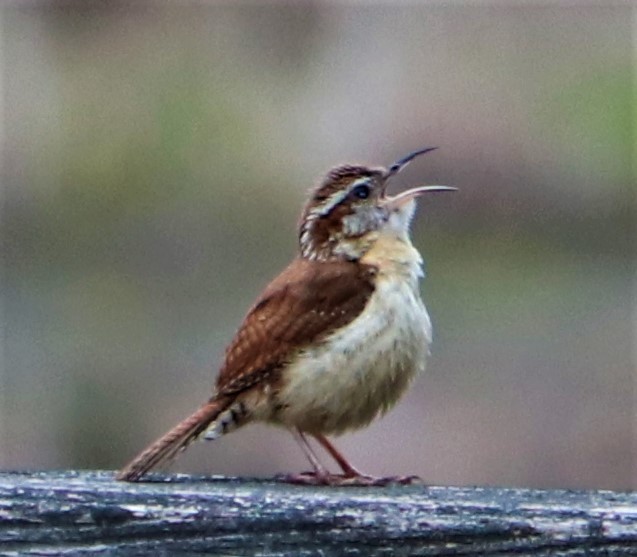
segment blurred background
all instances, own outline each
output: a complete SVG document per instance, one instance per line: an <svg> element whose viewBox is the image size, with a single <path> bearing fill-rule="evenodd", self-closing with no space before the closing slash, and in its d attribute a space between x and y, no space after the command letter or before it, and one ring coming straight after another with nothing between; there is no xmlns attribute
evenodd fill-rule
<svg viewBox="0 0 637 557"><path fill-rule="evenodd" d="M422 290L434 322L435 338L428 370L395 410L363 431L343 436L335 442L361 469L376 474L419 474L430 484L636 489L637 485L635 162L637 15L629 3L358 3L143 3L42 1L4 4L0 12L2 124L2 341L0 359L0 469L116 468L208 398L224 349L258 292L296 253L296 221L308 190L328 168L344 161L386 165L418 147L436 145L441 149L416 161L393 185L397 189L424 183L456 185L460 193L423 199L414 226L414 240L425 256L428 274ZM286 431L252 425L217 442L194 445L171 470L264 476L308 468L300 451Z"/></svg>

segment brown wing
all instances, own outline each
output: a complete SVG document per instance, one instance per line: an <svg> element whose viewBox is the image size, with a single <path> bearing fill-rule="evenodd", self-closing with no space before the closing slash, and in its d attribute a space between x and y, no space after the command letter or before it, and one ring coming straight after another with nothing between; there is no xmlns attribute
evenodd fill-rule
<svg viewBox="0 0 637 557"><path fill-rule="evenodd" d="M319 342L334 330L347 324L362 312L374 289L375 267L346 261L320 262L297 258L267 287L262 296L248 313L226 352L225 359L217 381L217 395L230 395L248 388L276 372L289 361L292 356L307 345Z"/></svg>

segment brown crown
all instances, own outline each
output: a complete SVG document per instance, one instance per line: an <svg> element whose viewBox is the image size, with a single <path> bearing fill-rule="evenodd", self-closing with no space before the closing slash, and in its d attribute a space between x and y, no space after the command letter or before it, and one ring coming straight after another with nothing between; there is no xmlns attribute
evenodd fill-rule
<svg viewBox="0 0 637 557"><path fill-rule="evenodd" d="M379 169L373 169L365 166L343 165L334 168L329 171L325 177L313 191L309 202L305 209L309 209L314 206L320 205L334 194L347 186L357 179L366 177L381 176L383 172Z"/></svg>
<svg viewBox="0 0 637 557"><path fill-rule="evenodd" d="M313 191L303 211L299 227L299 237L302 256L312 259L324 260L333 258L333 251L341 236L343 219L354 212L354 207L363 201L346 195L340 198L338 194L344 194L352 183L362 178L370 178L370 186L375 189L381 188L386 174L386 169L352 165L341 165L330 170L322 181ZM379 196L378 191L372 195Z"/></svg>

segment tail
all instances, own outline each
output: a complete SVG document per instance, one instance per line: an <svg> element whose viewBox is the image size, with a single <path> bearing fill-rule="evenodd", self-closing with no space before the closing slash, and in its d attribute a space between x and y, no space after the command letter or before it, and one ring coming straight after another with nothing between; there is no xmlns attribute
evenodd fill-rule
<svg viewBox="0 0 637 557"><path fill-rule="evenodd" d="M136 481L153 468L171 459L184 449L193 441L231 404L232 400L227 398L217 398L206 403L190 416L181 422L145 449L127 465L118 472L116 479L119 480L132 482Z"/></svg>

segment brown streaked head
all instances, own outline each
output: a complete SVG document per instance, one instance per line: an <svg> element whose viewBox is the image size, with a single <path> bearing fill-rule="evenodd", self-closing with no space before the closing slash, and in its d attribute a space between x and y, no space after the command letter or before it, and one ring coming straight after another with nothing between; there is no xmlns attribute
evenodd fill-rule
<svg viewBox="0 0 637 557"><path fill-rule="evenodd" d="M331 169L322 181L313 191L303 211L299 228L301 257L314 260L328 260L339 259L358 260L371 246L378 235L370 234L389 226L398 228L406 233L414 208L414 198L427 191L443 191L456 189L443 186L430 186L413 188L395 196L387 196L386 191L389 180L415 158L436 148L423 148L402 158L388 168L351 165L343 165Z"/></svg>

